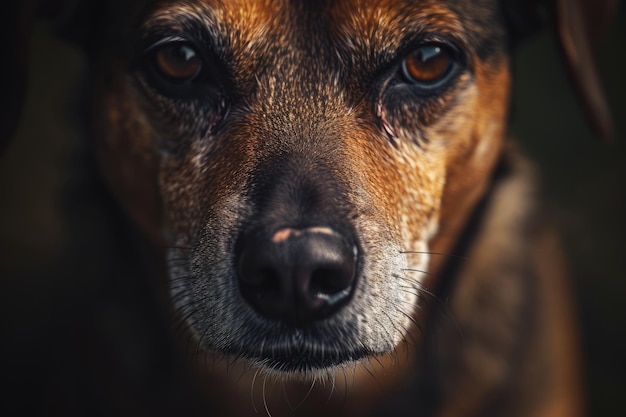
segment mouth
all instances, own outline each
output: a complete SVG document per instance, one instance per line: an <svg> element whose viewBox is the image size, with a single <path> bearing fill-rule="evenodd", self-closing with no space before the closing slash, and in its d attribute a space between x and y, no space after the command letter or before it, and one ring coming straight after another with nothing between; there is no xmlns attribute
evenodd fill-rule
<svg viewBox="0 0 626 417"><path fill-rule="evenodd" d="M323 341L308 332L301 330L294 330L290 336L284 336L279 339L271 340L264 340L258 349L232 349L226 352L227 355L243 359L249 362L255 367L262 368L271 373L305 378L323 373L327 373L339 368L344 368L354 364L375 353L363 347L349 346L337 339Z"/></svg>

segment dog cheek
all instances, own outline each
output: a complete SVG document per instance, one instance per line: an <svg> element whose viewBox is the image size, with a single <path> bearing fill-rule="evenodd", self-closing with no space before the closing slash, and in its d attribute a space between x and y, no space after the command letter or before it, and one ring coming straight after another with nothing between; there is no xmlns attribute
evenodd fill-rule
<svg viewBox="0 0 626 417"><path fill-rule="evenodd" d="M385 138L376 137L365 139L352 150L353 170L363 177L361 183L368 185L366 192L371 201L371 205L376 208L376 218L389 229L395 241L401 246L403 251L412 251L421 242L427 242L432 235L432 230L437 228L437 219L445 177L445 153L441 147L433 147L425 148L417 145L409 138L401 137L392 144Z"/></svg>
<svg viewBox="0 0 626 417"><path fill-rule="evenodd" d="M465 99L453 118L457 121L453 131L445 135L454 138L446 143L446 185L443 192L441 213L440 230L433 240L432 251L448 253L474 207L487 188L494 169L502 151L505 134L505 123L507 119L510 84L510 78L507 61L503 59L498 66L489 67L476 65L476 79L472 94ZM433 259L432 271L439 270L438 260Z"/></svg>
<svg viewBox="0 0 626 417"><path fill-rule="evenodd" d="M361 234L372 238L365 243L366 261L365 275L371 277L369 292L386 295L382 298L398 300L399 304L385 307L377 306L378 311L389 311L400 307L403 311L396 321L409 327L410 323L403 323L407 316L413 316L420 289L417 283L423 280L428 264L428 241L437 224L438 213L444 178L444 158L440 150L432 156L410 141L398 141L397 146L393 146L384 138L364 134L362 138L352 138L348 145L348 152L353 183L358 183L353 197L354 205L360 209L361 217L357 220Z"/></svg>
<svg viewBox="0 0 626 417"><path fill-rule="evenodd" d="M113 192L117 200L152 241L158 245L164 241L161 231L163 219L160 194L157 181L159 166L159 153L154 139L155 134L141 110L133 90L127 85L121 69L113 70L110 75L96 77L93 92L93 135L97 161L106 183Z"/></svg>
<svg viewBox="0 0 626 417"><path fill-rule="evenodd" d="M398 209L406 220L402 222L402 233L404 245L408 251L416 251L415 245L427 245L438 227L438 221L442 195L445 183L445 159L443 150L435 148L422 149L407 144L402 152L402 156L398 161L398 168L401 173L402 187L404 197L398 201L399 207Z"/></svg>
<svg viewBox="0 0 626 417"><path fill-rule="evenodd" d="M196 245L201 232L212 219L221 219L225 222L226 218L234 220L240 216L240 208L244 206L241 196L245 195L246 176L250 169L249 156L244 148L236 146L237 141L231 138L217 137L196 137L184 155L167 154L163 156L160 169L159 182L163 197L163 202L167 216L169 241L175 241L177 245L190 246ZM236 204L232 204L233 199L237 200ZM223 144L230 143L229 147Z"/></svg>
<svg viewBox="0 0 626 417"><path fill-rule="evenodd" d="M433 229L432 223L436 220L445 179L445 168L446 156L444 147L435 144L424 146L417 145L408 131L402 129L400 137L391 144L385 137L376 136L362 141L353 152L356 160L354 169L367 177L363 182L369 185L371 198L375 200L375 206L379 208L385 223L394 230L395 237L408 251L414 242L428 240L431 233L426 229Z"/></svg>

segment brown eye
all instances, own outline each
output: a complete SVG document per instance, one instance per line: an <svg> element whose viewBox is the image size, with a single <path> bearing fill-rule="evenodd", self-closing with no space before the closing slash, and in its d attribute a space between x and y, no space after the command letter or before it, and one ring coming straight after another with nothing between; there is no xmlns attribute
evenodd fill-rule
<svg viewBox="0 0 626 417"><path fill-rule="evenodd" d="M156 68L161 75L173 81L180 82L190 81L196 77L202 68L202 61L195 49L189 45L184 43L175 43L161 47L155 52L154 61Z"/></svg>
<svg viewBox="0 0 626 417"><path fill-rule="evenodd" d="M434 45L425 45L420 47L407 56L403 62L403 71L405 76L408 80L424 86L437 86L446 81L455 62L453 55L445 46Z"/></svg>

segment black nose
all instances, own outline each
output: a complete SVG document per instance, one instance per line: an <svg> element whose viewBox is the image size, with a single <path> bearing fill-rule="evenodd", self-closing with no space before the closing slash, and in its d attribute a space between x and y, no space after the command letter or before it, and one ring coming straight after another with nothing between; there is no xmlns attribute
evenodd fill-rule
<svg viewBox="0 0 626 417"><path fill-rule="evenodd" d="M303 229L284 228L267 237L252 235L242 237L238 262L238 276L241 293L246 300L259 314L272 319L276 319L297 327L304 327L317 320L322 320L332 315L342 308L350 299L355 285L357 264L357 248L339 234L328 228L320 227Z"/></svg>

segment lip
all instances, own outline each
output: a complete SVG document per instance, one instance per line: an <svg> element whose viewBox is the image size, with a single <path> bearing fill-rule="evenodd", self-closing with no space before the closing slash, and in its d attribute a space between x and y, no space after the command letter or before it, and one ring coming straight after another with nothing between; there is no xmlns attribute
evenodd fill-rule
<svg viewBox="0 0 626 417"><path fill-rule="evenodd" d="M330 371L348 364L358 362L369 355L364 349L360 351L332 352L333 353L293 352L283 351L265 352L260 355L257 354L253 355L239 354L248 360L256 364L275 372L293 374L307 375L313 372L319 372Z"/></svg>
<svg viewBox="0 0 626 417"><path fill-rule="evenodd" d="M359 361L373 354L362 346L351 346L338 340L328 341L320 341L310 336L306 336L301 332L295 332L288 341L284 340L275 340L266 342L260 350L231 350L228 354L244 359L258 366L273 372L305 376L310 373L330 371Z"/></svg>

